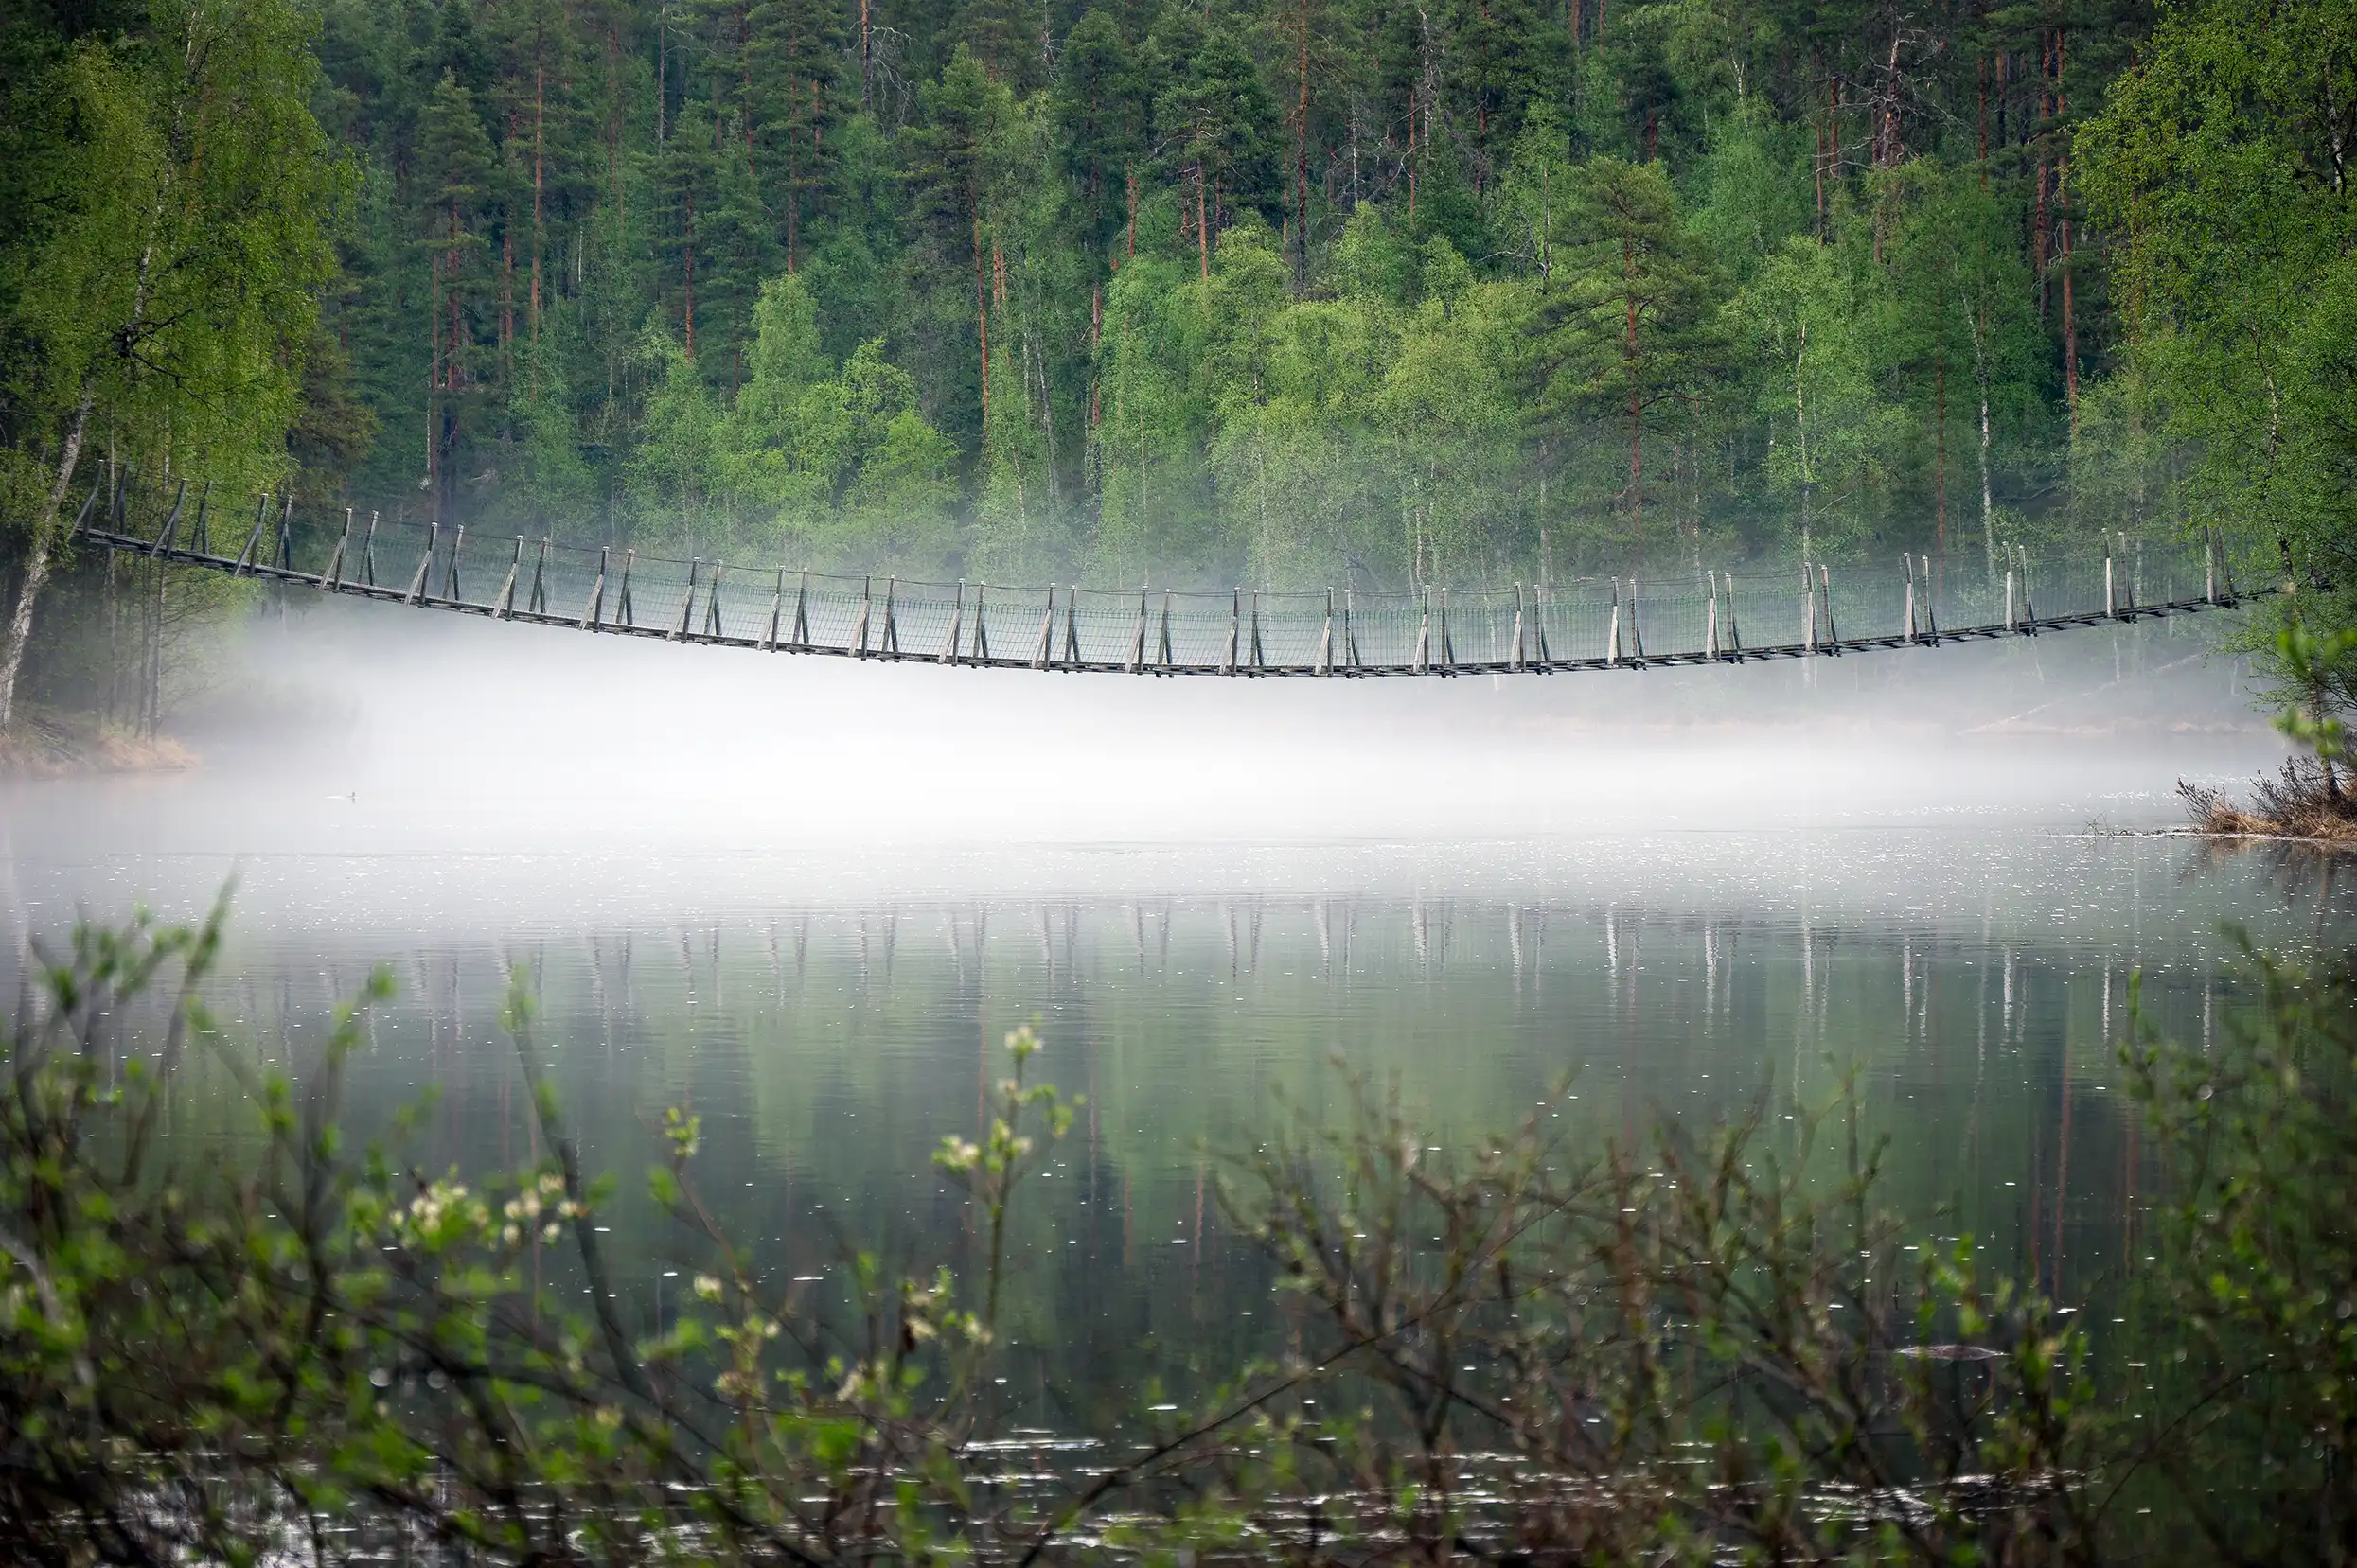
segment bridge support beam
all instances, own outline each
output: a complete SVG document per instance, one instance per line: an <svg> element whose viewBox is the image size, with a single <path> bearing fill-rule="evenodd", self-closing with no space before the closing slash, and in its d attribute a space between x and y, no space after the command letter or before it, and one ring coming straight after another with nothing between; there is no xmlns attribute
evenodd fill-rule
<svg viewBox="0 0 2357 1568"><path fill-rule="evenodd" d="M180 482L171 509L145 552L151 557L156 557L170 549L184 505L187 481L184 478Z"/></svg>
<svg viewBox="0 0 2357 1568"><path fill-rule="evenodd" d="M323 592L340 591L342 585L342 574L353 521L353 509L346 508L343 531L333 550L327 569L321 573L320 588Z"/></svg>
<svg viewBox="0 0 2357 1568"><path fill-rule="evenodd" d="M609 563L610 552L608 547L600 547L596 572L579 624L579 629L595 630L601 626L604 591Z"/></svg>
<svg viewBox="0 0 2357 1568"><path fill-rule="evenodd" d="M415 606L419 603L425 592L429 573L438 544L439 522L429 523L429 538L402 600L405 605Z"/></svg>
<svg viewBox="0 0 2357 1568"><path fill-rule="evenodd" d="M524 540L523 536L515 536L514 551L510 565L501 589L495 598L495 617L499 619L513 619L515 593L521 571L521 560Z"/></svg>
<svg viewBox="0 0 2357 1568"><path fill-rule="evenodd" d="M267 522L270 492L264 490L259 499L256 522L232 569L232 575L245 575L248 572Z"/></svg>

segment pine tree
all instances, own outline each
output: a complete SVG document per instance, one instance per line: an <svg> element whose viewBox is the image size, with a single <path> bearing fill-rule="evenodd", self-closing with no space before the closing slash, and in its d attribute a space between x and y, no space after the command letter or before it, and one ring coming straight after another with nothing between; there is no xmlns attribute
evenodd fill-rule
<svg viewBox="0 0 2357 1568"><path fill-rule="evenodd" d="M749 49L760 115L764 168L760 184L781 223L785 264L789 273L799 267L806 245L804 227L811 215L823 212L830 190L834 153L828 138L857 107L856 86L847 94L840 79L845 35L840 7L828 0L759 0L749 12Z"/></svg>
<svg viewBox="0 0 2357 1568"><path fill-rule="evenodd" d="M1267 89L1251 59L1230 33L1174 25L1169 17L1157 36L1157 53L1174 68L1168 84L1155 99L1154 123L1161 140L1166 169L1184 187L1183 199L1191 202L1200 273L1208 281L1215 233L1239 211L1272 204L1278 194L1275 167L1274 109Z"/></svg>
<svg viewBox="0 0 2357 1568"><path fill-rule="evenodd" d="M1594 238L1566 256L1559 288L1537 311L1538 361L1548 407L1557 413L1622 420L1627 476L1620 499L1631 541L1643 538L1646 422L1649 413L1668 401L1682 405L1712 377L1715 346L1710 325L1711 294L1709 267L1682 221L1673 185L1659 167L1603 156L1588 162L1573 193L1576 230Z"/></svg>
<svg viewBox="0 0 2357 1568"><path fill-rule="evenodd" d="M1149 101L1134 53L1112 17L1101 9L1091 8L1066 38L1051 97L1059 146L1088 222L1088 239L1101 253L1118 231L1126 203L1125 183L1142 150Z"/></svg>
<svg viewBox="0 0 2357 1568"><path fill-rule="evenodd" d="M1046 11L1044 0L966 0L952 33L959 47L970 53L993 82L1019 96L1032 90L1046 77Z"/></svg>
<svg viewBox="0 0 2357 1568"><path fill-rule="evenodd" d="M1011 106L1006 89L991 80L978 59L962 44L924 101L930 124L913 148L911 180L921 193L921 212L937 256L970 260L973 282L973 300L976 434L985 433L990 420L992 272L984 240L992 182L991 147Z"/></svg>
<svg viewBox="0 0 2357 1568"><path fill-rule="evenodd" d="M454 522L457 472L470 425L467 415L486 379L485 357L481 351L482 321L491 305L487 219L496 196L497 160L470 91L445 68L421 118L418 175L414 187L418 203L417 223L430 272L428 399L428 486L436 520Z"/></svg>

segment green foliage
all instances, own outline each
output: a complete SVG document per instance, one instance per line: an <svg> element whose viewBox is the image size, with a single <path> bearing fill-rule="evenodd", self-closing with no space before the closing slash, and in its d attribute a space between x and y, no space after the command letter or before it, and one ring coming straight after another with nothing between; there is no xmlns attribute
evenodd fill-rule
<svg viewBox="0 0 2357 1568"><path fill-rule="evenodd" d="M2189 464L2184 501L2192 517L2262 549L2302 590L2299 603L2274 610L2329 629L2349 624L2357 442L2357 200L2346 173L2349 104L2357 87L2357 9L2341 3L2261 8L2195 2L2167 11L2151 44L2082 135L2092 210L2122 235L2115 288L2126 318L2128 372L2140 414L2163 425ZM2264 660L2275 651L2279 627L2260 616L2247 640Z"/></svg>
<svg viewBox="0 0 2357 1568"><path fill-rule="evenodd" d="M2278 1562L2332 1561L2357 1528L2357 1486L2352 1486L2352 1394L2357 1388L2357 1229L2348 1197L2357 1166L2357 975L2345 956L2308 964L2251 951L2243 944L2255 1005L2234 1016L2216 1053L2140 1039L2127 1054L2135 1088L2173 1178L2159 1210L2167 1265L2153 1276L2154 1306L2172 1339L2154 1379L2185 1416L2133 1454L2159 1474L2187 1535L2218 1559Z"/></svg>
<svg viewBox="0 0 2357 1568"><path fill-rule="evenodd" d="M2327 636L2318 636L2296 619L2284 625L2278 636L2277 665L2293 696L2277 717L2277 728L2317 758L2329 776L2347 756L2347 736L2341 714L2357 706L2357 628L2346 628Z"/></svg>
<svg viewBox="0 0 2357 1568"><path fill-rule="evenodd" d="M1747 11L1682 0L1553 9L1509 1L1415 8L1258 0L1206 10L1143 1L1064 10L989 0L629 4L598 13L535 0L404 10L330 0L304 93L361 173L334 288L310 273L348 376L313 377L303 396L328 409L303 441L354 502L497 528L667 541L700 553L947 573L1412 584L1731 558L1783 548L1805 529L1819 551L1951 545L2189 515L2170 489L2189 449L2147 392L2125 442L2100 384L2143 292L2100 286L2101 246L2058 181L2075 129L2018 63L2053 45L2047 19L1925 22L1893 41L1852 7ZM2087 115L2144 26L2128 10L2068 22L2068 105ZM754 363L788 283L804 292L824 367L789 384ZM62 81L88 47L45 11L6 37ZM34 115L1 203L75 144L70 126ZM2063 221L2080 224L2073 334L2066 343L2055 301ZM2070 446L2068 354L2101 438ZM363 449L355 400L390 437Z"/></svg>
<svg viewBox="0 0 2357 1568"><path fill-rule="evenodd" d="M1852 3L1379 6L1318 0L1051 8L1005 0L632 1L594 11L537 0L402 9L328 0L313 28L273 0L176 0L151 11L32 8L0 28L25 109L0 134L0 289L10 516L29 513L90 364L105 370L112 450L149 468L168 439L177 473L232 429L269 435L217 469L253 485L292 425L320 496L473 526L940 576L1402 586L1727 564L1807 545L1819 555L1974 552L1993 573L2000 545L2221 524L2301 583L2312 625L2348 622L2353 302L2346 4L2248 9L2218 0L1888 20ZM175 18L252 16L235 29L264 110L224 116L195 160L235 240L182 246L174 355L219 358L201 389L114 353L173 97ZM799 289L823 364L785 379L758 364L779 289ZM343 274L328 278L321 218L334 220ZM346 205L331 147L353 161Z"/></svg>
<svg viewBox="0 0 2357 1568"><path fill-rule="evenodd" d="M7 84L0 163L10 168L0 194L0 511L16 529L32 526L35 497L55 482L63 446L96 427L125 458L245 490L281 474L322 291L333 264L328 234L347 184L308 107L318 76L306 12L277 0L164 0L122 18L124 30L66 43ZM10 39L30 21L9 21Z"/></svg>
<svg viewBox="0 0 2357 1568"><path fill-rule="evenodd" d="M1850 1091L1826 1114L1575 1139L1551 1096L1520 1126L1445 1153L1362 1081L1338 1126L1292 1121L1237 1156L1220 1202L1268 1261L1298 1337L1281 1365L1243 1366L1190 1413L1161 1401L1095 1462L1002 1486L989 1393L1009 1215L1077 1106L1031 1076L1042 1044L1019 1029L983 1136L946 1138L934 1163L975 1205L976 1279L888 1272L872 1253L848 1253L838 1300L778 1292L704 1203L698 1117L667 1111L648 1183L689 1285L655 1322L616 1284L602 1248L610 1189L585 1172L541 1063L530 994L519 983L503 1009L545 1156L513 1172L418 1171L404 1153L422 1105L366 1148L342 1131L340 1087L390 981L373 976L299 1084L262 1066L202 1007L223 928L220 907L202 927L84 927L40 966L36 1003L4 1044L11 1090L0 1106L0 1413L11 1440L0 1485L0 1548L13 1560L247 1560L298 1539L333 1562L430 1537L487 1562L574 1561L764 1563L992 1557L1078 1562L1103 1550L1250 1558L1276 1530L1309 1563L1443 1555L1470 1541L1530 1560L1773 1561L2327 1561L2357 1515L2348 1458L2357 1158L2357 971L2248 955L2249 993L2213 1048L2166 1046L2140 1031L2125 1060L2153 1149L2157 1255L2108 1331L2028 1288L1965 1237L1916 1242L1879 1207L1881 1153ZM230 1090L245 1122L204 1141L174 1137L191 1096ZM160 989L152 1036L121 1027Z"/></svg>
<svg viewBox="0 0 2357 1568"><path fill-rule="evenodd" d="M895 558L942 563L948 549L948 444L917 414L914 379L884 361L879 341L861 344L840 365L827 360L810 294L790 273L766 284L754 310L748 376L733 404L716 396L686 354L660 337L649 344L665 376L648 406L647 436L639 444L631 478L635 498L653 517L678 519L691 542L720 545L743 559L804 558L858 565L860 548L882 538L894 544Z"/></svg>
<svg viewBox="0 0 2357 1568"><path fill-rule="evenodd" d="M2242 6L2192 3L2167 13L2149 50L2082 135L2090 197L2097 213L2125 232L2119 263L2135 366L2203 457L2198 492L2207 516L2287 547L2287 568L2336 577L2338 561L2312 555L2348 537L2351 375L2357 372L2357 274L2348 256L2357 219L2338 151L2357 69L2349 45L2357 11L2339 4L2272 8L2259 20Z"/></svg>
<svg viewBox="0 0 2357 1568"><path fill-rule="evenodd" d="M1623 521L1623 539L1634 552L1643 546L1647 424L1655 423L1657 446L1663 414L1691 428L1692 407L1718 374L1710 264L1685 225L1675 186L1659 167L1601 156L1586 164L1573 189L1573 225L1587 240L1566 256L1557 288L1540 304L1535 340L1547 407L1618 428L1618 444L1626 457L1626 476L1614 501Z"/></svg>
<svg viewBox="0 0 2357 1568"><path fill-rule="evenodd" d="M1838 550L1869 531L1892 477L1887 467L1905 422L1905 410L1882 398L1875 376L1878 346L1887 341L1896 312L1879 271L1860 269L1851 250L1794 238L1763 259L1731 310L1733 325L1763 368L1773 367L1775 379L1755 379L1767 436L1766 470L1771 484L1799 500L1793 528Z"/></svg>

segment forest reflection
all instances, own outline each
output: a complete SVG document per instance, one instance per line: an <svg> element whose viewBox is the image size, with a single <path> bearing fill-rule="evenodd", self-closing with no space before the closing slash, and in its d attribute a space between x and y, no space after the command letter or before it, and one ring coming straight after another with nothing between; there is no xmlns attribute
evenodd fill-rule
<svg viewBox="0 0 2357 1568"><path fill-rule="evenodd" d="M942 1136L977 1132L1006 1030L1035 1020L1048 1046L1035 1071L1086 1103L1015 1219L1004 1308L1012 1383L1050 1429L1129 1408L1153 1379L1181 1392L1288 1334L1262 1257L1230 1232L1220 1180L1285 1121L1340 1116L1354 1073L1398 1096L1440 1159L1526 1116L1561 1083L1575 1137L1640 1132L1660 1112L1692 1124L1762 1106L1771 1137L1854 1084L1870 1133L1889 1138L1886 1197L1927 1235L1975 1234L2066 1303L2107 1299L2141 1255L2144 1162L2117 1053L2131 1029L2131 975L2148 1025L2177 1040L2208 1042L2237 1000L2222 918L2294 943L2345 927L2348 898L2306 864L2219 855L2184 840L1955 832L1631 837L1487 854L1527 867L1526 887L1369 872L1362 852L1298 853L1287 890L1219 890L1198 855L1094 855L1100 884L1127 872L1183 890L742 902L704 916L568 912L560 899L503 929L331 938L258 914L241 925L215 1008L297 1072L370 965L389 963L399 988L354 1068L354 1111L363 1131L406 1101L426 1104L410 1154L423 1172L511 1163L537 1154L526 1098L498 1015L512 980L539 996L539 1035L589 1164L623 1178L607 1221L640 1317L651 1329L678 1308L682 1251L636 1187L667 1105L703 1119L702 1181L726 1229L757 1246L761 1271L822 1306L844 1291L847 1260L869 1249L895 1267L974 1269L971 1210L928 1159Z"/></svg>

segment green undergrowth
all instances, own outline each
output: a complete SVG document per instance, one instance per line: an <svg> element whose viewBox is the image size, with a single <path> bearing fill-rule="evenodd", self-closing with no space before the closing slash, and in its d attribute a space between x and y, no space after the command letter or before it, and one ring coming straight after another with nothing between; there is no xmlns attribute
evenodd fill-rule
<svg viewBox="0 0 2357 1568"><path fill-rule="evenodd" d="M1072 1119L1031 1030L1016 1031L980 1137L945 1139L934 1164L971 1198L977 1269L895 1269L853 1249L845 1295L824 1306L771 1282L699 1189L700 1121L675 1108L657 1130L648 1189L694 1263L682 1305L649 1333L617 1287L599 1224L615 1186L583 1168L520 985L503 1018L534 1104L540 1156L510 1171L425 1172L409 1162L414 1112L364 1144L345 1130L346 1074L391 982L373 978L301 1078L270 1070L202 1004L222 933L220 907L201 926L85 925L37 962L37 1002L6 1038L0 1162L0 1558L26 1562L802 1563L1080 1560L1524 1563L2340 1561L2356 1548L2357 1304L2357 973L2245 951L2247 1006L2208 1054L2137 1032L2123 1056L2155 1184L2154 1266L2134 1281L2141 1340L2108 1344L1973 1242L1918 1236L1883 1204L1882 1153L1849 1095L1770 1140L1763 1113L1611 1137L1568 1131L1545 1106L1471 1150L1437 1158L1393 1098L1356 1079L1336 1121L1303 1119L1227 1163L1217 1199L1269 1265L1292 1346L1183 1407L1163 1401L1050 1461L993 1404L1008 1218ZM198 1057L235 1084L244 1133L209 1141L168 1136Z"/></svg>

